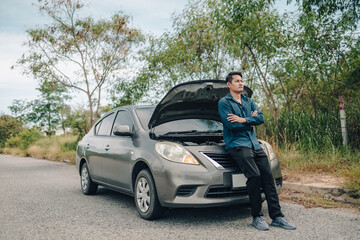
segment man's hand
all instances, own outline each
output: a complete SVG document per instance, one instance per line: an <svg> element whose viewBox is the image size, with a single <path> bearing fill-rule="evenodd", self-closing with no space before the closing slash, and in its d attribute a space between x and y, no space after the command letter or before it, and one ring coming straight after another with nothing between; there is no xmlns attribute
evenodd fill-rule
<svg viewBox="0 0 360 240"><path fill-rule="evenodd" d="M234 114L228 114L228 116L227 120L231 122L232 123L236 122L241 123L245 123L246 121L246 119L244 118L242 118ZM257 112L256 113L257 115Z"/></svg>
<svg viewBox="0 0 360 240"><path fill-rule="evenodd" d="M256 117L258 115L258 111L256 110L254 111L252 111L251 114L252 117Z"/></svg>

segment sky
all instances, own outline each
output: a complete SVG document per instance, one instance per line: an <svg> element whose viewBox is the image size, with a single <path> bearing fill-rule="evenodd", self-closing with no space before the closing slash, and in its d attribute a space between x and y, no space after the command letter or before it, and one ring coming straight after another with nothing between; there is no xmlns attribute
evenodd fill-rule
<svg viewBox="0 0 360 240"><path fill-rule="evenodd" d="M38 85L36 81L30 77L21 73L21 68L10 69L27 49L22 44L26 39L26 29L42 25L47 23L47 18L41 15L33 4L37 2L36 0L0 0L0 113L11 114L8 108L14 99L21 99L32 100L36 98L39 93L36 89ZM103 18L108 18L118 11L121 10L133 18L132 23L133 26L139 28L145 32L160 35L167 30L171 30L171 14L174 12L181 12L187 3L187 0L89 0L85 2L85 16L91 16L96 19ZM81 98L77 101L83 101Z"/></svg>
<svg viewBox="0 0 360 240"><path fill-rule="evenodd" d="M26 39L26 29L32 28L47 23L47 18L41 15L33 4L38 0L0 0L0 113L10 114L8 107L11 105L14 99L33 100L38 97L39 92L35 89L39 86L36 81L30 77L21 73L21 68L17 67L10 69L27 49L22 44ZM120 10L132 17L132 25L140 29L146 33L151 33L156 35L160 35L167 30L171 30L172 23L171 18L172 12L180 13L185 7L189 0L86 0L82 0L85 4L84 15L91 16L95 19L104 18L108 18L116 12ZM78 98L74 101L80 101L79 105L86 105L86 99ZM284 3L279 4L280 8L286 8L285 0L280 0Z"/></svg>

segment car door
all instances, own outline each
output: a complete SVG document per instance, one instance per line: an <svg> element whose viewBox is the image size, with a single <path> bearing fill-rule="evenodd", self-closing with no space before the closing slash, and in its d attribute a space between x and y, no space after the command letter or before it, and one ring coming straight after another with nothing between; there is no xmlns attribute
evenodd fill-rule
<svg viewBox="0 0 360 240"><path fill-rule="evenodd" d="M115 117L115 113L111 113L106 116L100 121L96 124L94 136L91 137L86 144L87 152L88 153L89 169L92 177L96 180L102 181L102 162L103 156L106 152L104 144L105 139L110 138L111 129Z"/></svg>
<svg viewBox="0 0 360 240"><path fill-rule="evenodd" d="M102 159L102 174L104 182L115 186L124 190L130 190L131 176L132 157L134 152L134 147L133 140L131 136L115 136L112 132L110 138L104 139L105 153ZM132 130L134 127L133 121L129 112L125 110L118 110L113 126L113 128L119 125L128 125Z"/></svg>

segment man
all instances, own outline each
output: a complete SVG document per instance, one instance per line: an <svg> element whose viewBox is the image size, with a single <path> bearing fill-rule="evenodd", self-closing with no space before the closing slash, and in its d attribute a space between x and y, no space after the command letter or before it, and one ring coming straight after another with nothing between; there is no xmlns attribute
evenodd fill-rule
<svg viewBox="0 0 360 240"><path fill-rule="evenodd" d="M251 99L241 94L244 88L244 85L241 72L230 72L226 78L226 82L230 93L219 101L218 106L219 114L223 123L223 134L226 148L228 152L237 163L239 167L247 179L246 183L251 205L251 214L253 219L252 225L259 230L269 230L269 226L263 216L261 209L262 205L261 188L263 188L268 205L269 214L273 221L270 225L292 230L297 228L285 218L281 211L277 194L269 163L266 154L262 149L255 134L253 126L260 125L265 121L262 113L257 107Z"/></svg>

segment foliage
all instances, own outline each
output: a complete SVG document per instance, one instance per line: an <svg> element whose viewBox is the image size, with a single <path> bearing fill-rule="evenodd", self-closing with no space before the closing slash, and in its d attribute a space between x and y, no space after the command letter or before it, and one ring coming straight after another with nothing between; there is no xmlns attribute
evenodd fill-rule
<svg viewBox="0 0 360 240"><path fill-rule="evenodd" d="M216 5L209 4L209 1L195 1L188 4L182 13L173 15L172 19L173 23L173 27L172 31L165 32L161 37L149 37L148 46L144 51L142 60L144 64L143 68L139 71L137 79L143 82L145 78L150 79L151 89L150 93L157 96L161 96L174 86L180 83L192 80L209 79L223 79L230 69L237 69L241 63L241 59L235 59L229 52L230 45L224 41L225 34L224 29L221 25L214 17ZM156 98L154 100L158 101L160 99Z"/></svg>
<svg viewBox="0 0 360 240"><path fill-rule="evenodd" d="M121 12L116 13L108 20L101 19L97 21L90 17L81 18L79 15L83 5L80 1L74 0L45 0L38 3L39 11L50 18L50 24L45 26L27 30L28 40L25 44L30 50L17 62L25 67L24 73L31 75L41 82L46 81L56 83L70 89L86 94L90 113L89 118L90 125L93 125L96 120L101 103L102 95L105 85L118 78L135 48L143 39L142 34L136 29L129 27L130 18Z"/></svg>
<svg viewBox="0 0 360 240"><path fill-rule="evenodd" d="M12 101L12 105L8 107L14 117L19 121L25 124L26 122L27 124L27 116L26 114L29 109L29 104L26 100L22 99L15 99Z"/></svg>
<svg viewBox="0 0 360 240"><path fill-rule="evenodd" d="M272 0L208 0L190 2L181 14L173 15L173 31L164 33L160 38L150 38L148 47L143 54L144 66L137 75L138 79L147 78L151 80L149 94L160 96L176 84L189 80L213 78L217 79L229 70L242 70L246 84L255 90L254 96L267 114L267 122L264 132L281 145L296 144L305 149L320 149L325 146L330 148L341 146L341 140L338 107L338 96L344 96L347 115L347 123L351 145L359 148L360 131L359 120L360 83L359 36L357 30L358 23L355 18L345 18L352 7L344 2L306 0L304 3L313 6L326 4L326 8L319 7L319 11L325 11L329 14L322 15L299 5L298 13L288 13L281 15L274 7ZM149 85L144 85L145 90Z"/></svg>
<svg viewBox="0 0 360 240"><path fill-rule="evenodd" d="M25 100L13 100L13 104L9 108L13 115L15 115L17 119L23 122L40 127L45 127L45 131L47 135L53 135L58 127L62 122L61 113L65 108L69 107L63 102L71 97L65 94L66 89L62 86L60 86L56 83L44 81L38 89L41 93L38 99L33 100L28 102Z"/></svg>
<svg viewBox="0 0 360 240"><path fill-rule="evenodd" d="M6 147L11 148L19 148L22 150L26 150L29 146L42 137L42 135L40 135L39 130L38 128L34 128L30 129L25 129L16 135L8 139L6 143Z"/></svg>
<svg viewBox="0 0 360 240"><path fill-rule="evenodd" d="M49 137L51 136L44 137L38 134L36 127L32 129L26 129L16 136L9 139L3 151L5 154L9 154L19 156L28 156L35 157L41 159L45 158L52 160L66 161L70 160L70 162L75 163L77 142L77 136L69 134L65 135Z"/></svg>
<svg viewBox="0 0 360 240"><path fill-rule="evenodd" d="M137 76L133 79L125 79L117 81L112 88L108 89L110 94L112 103L111 108L128 105L133 105L141 100L146 94L150 87L149 80L150 79L149 75L142 72Z"/></svg>
<svg viewBox="0 0 360 240"><path fill-rule="evenodd" d="M286 31L288 41L288 52L287 56L282 58L273 73L277 78L279 83L277 93L285 102L286 109L301 109L306 108L313 112L321 111L325 111L329 108L333 108L339 96L346 95L347 90L355 88L359 89L360 86L345 80L345 77L352 67L352 56L351 52L355 51L358 38L358 34L354 28L350 28L348 24L327 16L323 16L319 17L314 11L302 14L293 21ZM346 96L344 100L349 101L355 96Z"/></svg>
<svg viewBox="0 0 360 240"><path fill-rule="evenodd" d="M264 111L265 119L265 123L257 128L257 133L260 138L269 138L273 142L282 147L292 146L296 145L300 149L308 151L320 151L326 149L332 149L333 146L341 146L342 141L341 130L339 127L338 115L338 111L336 110L329 112L321 112L314 114L304 111L292 111L286 112L282 111L277 121L272 119L268 111Z"/></svg>
<svg viewBox="0 0 360 240"><path fill-rule="evenodd" d="M1 115L0 118L0 147L4 147L5 144L8 138L15 137L18 133L22 131L22 122L8 115Z"/></svg>
<svg viewBox="0 0 360 240"><path fill-rule="evenodd" d="M254 78L252 79L248 77L244 80L251 82L253 81L259 85L268 105L272 110L272 115L275 119L279 113L278 105L274 96L272 83L274 82L274 78L271 74L272 67L276 65L279 54L284 48L286 43L283 38L283 34L281 26L284 24L281 20L280 16L276 10L272 9L272 1L266 0L225 0L219 1L215 0L214 3L220 5L215 15L219 22L225 27L227 34L226 40L232 44L231 52L236 56L245 58L248 68L243 70L253 72Z"/></svg>
<svg viewBox="0 0 360 240"><path fill-rule="evenodd" d="M326 17L334 18L334 16L340 20L340 21L352 26L356 28L356 23L360 18L360 1L358 0L317 0L295 0L303 9L303 13L307 14L311 12L315 12L319 17ZM288 0L289 3L292 0Z"/></svg>
<svg viewBox="0 0 360 240"><path fill-rule="evenodd" d="M84 135L89 132L89 131L91 127L89 120L89 118L90 112L86 110L85 111L83 107L79 107L77 108L69 111L65 113L65 119L63 123L65 127L69 128L72 130L72 134L76 135L77 137L77 141L81 140ZM101 107L99 110L97 118L99 118L101 114L107 112L111 110L111 106L107 106L105 107Z"/></svg>
<svg viewBox="0 0 360 240"><path fill-rule="evenodd" d="M46 130L47 135L53 135L61 122L61 116L60 114L66 106L64 101L70 99L70 97L64 93L66 93L66 89L63 85L59 85L55 82L50 82L44 81L38 89L41 93L40 99L35 101L33 105L33 113L29 116L29 120L33 122L38 122L40 126L47 126L47 132Z"/></svg>

